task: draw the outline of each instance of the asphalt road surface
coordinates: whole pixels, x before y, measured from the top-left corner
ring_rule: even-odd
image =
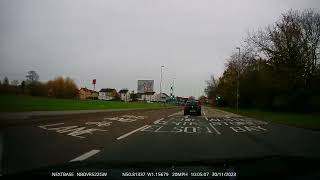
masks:
[[[0,145],[2,174],[15,173],[52,165],[77,161],[119,161],[123,162],[166,161],[194,161],[260,157],[276,155],[297,156],[320,158],[320,132],[261,121],[210,108],[203,107],[203,114],[199,116],[183,116],[182,109],[177,108],[162,110],[138,110],[75,115],[43,117],[35,117],[23,123],[12,124],[6,127],[2,127],[0,137]]]

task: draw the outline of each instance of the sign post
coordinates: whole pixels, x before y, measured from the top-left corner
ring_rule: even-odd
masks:
[[[93,79],[92,83],[94,86],[93,90],[95,91],[95,89],[96,79]]]

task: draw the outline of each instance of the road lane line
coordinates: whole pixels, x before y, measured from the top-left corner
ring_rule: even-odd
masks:
[[[204,111],[203,114],[204,115],[206,115]]]
[[[143,126],[137,129],[123,135],[117,138],[117,140],[123,139],[124,138],[134,133],[143,129],[147,127],[149,125],[144,125],[146,126]]]
[[[207,117],[205,116],[204,118],[208,121],[209,121]]]
[[[214,130],[218,135],[222,135],[221,134],[210,122],[209,124]]]
[[[100,150],[92,150],[76,158],[71,160],[70,162],[78,161],[82,161],[100,152]]]

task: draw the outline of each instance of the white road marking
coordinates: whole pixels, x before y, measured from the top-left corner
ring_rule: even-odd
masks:
[[[124,138],[132,134],[145,128],[149,126],[148,125],[144,125],[146,126],[143,126],[137,129],[123,135],[117,138],[117,140],[123,139]]]
[[[210,123],[209,122],[210,125],[218,135],[221,135],[221,133]]]
[[[206,115],[204,111],[203,114],[204,115]]]
[[[48,126],[55,126],[65,124],[63,123],[55,123],[57,124],[52,124],[39,126],[38,127],[43,129],[47,129]]]
[[[100,152],[100,150],[92,150],[76,158],[71,160],[70,162],[78,161],[82,161]]]
[[[174,113],[168,116],[169,117],[170,117],[181,114],[183,111],[179,111],[179,112]]]
[[[205,116],[204,118],[208,121],[209,121],[207,117]]]
[[[153,122],[155,124],[156,124],[163,120],[165,118],[160,118],[162,119],[159,119]]]

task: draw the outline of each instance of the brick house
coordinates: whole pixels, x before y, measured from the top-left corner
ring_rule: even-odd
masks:
[[[79,98],[82,99],[98,99],[98,97],[99,93],[95,91],[85,88],[80,88],[79,93]]]

